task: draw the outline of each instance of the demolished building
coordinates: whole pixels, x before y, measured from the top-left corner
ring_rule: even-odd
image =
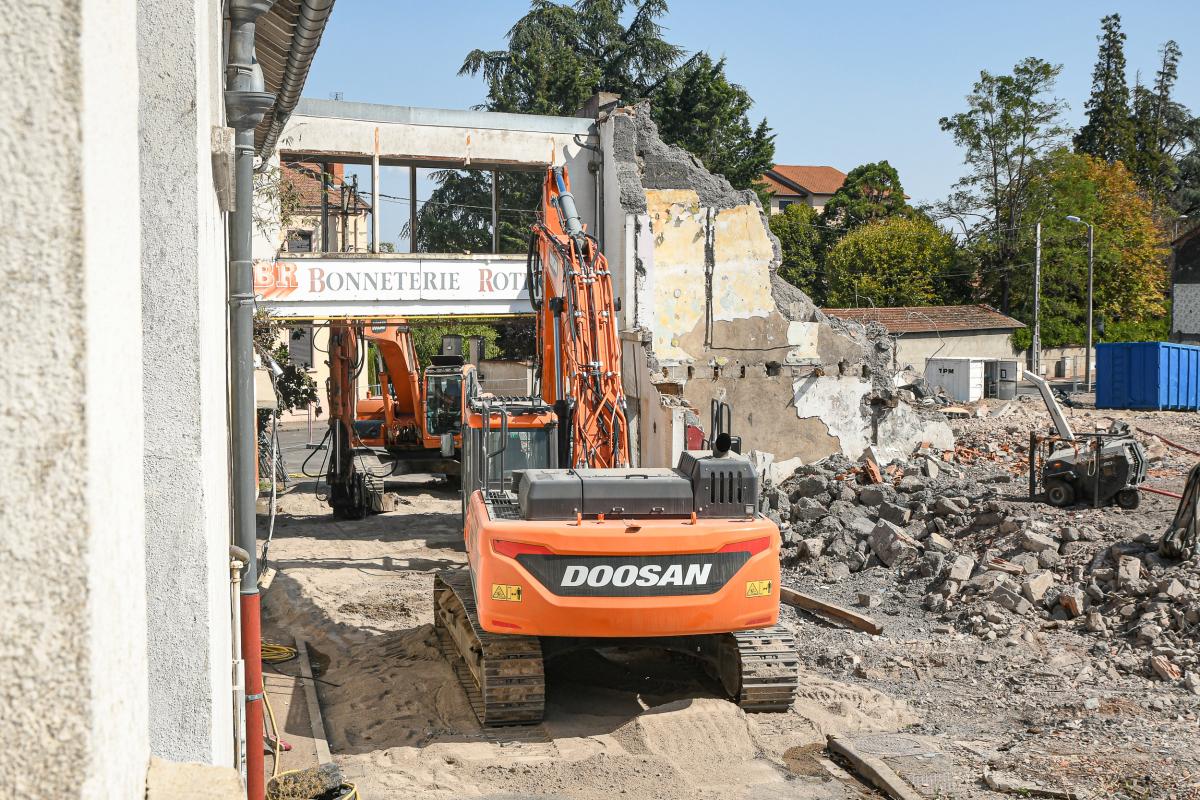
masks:
[[[777,276],[781,250],[754,191],[734,189],[722,176],[709,173],[694,155],[661,141],[648,103],[608,110],[599,121],[603,165],[602,200],[605,249],[625,300],[621,315],[626,390],[631,403],[631,426],[642,465],[671,464],[684,446],[688,422],[707,428],[710,404],[713,399],[730,404],[733,430],[743,438],[743,448],[772,453],[776,459],[810,462],[838,453],[857,460],[872,445],[885,453],[906,454],[923,441],[944,449],[952,446],[953,434],[940,416],[926,417],[898,399],[893,381],[891,343],[883,330],[825,317],[805,294]]]
[[[621,107],[612,96],[597,96],[581,118],[413,108],[304,99],[280,136],[276,158],[326,164],[340,163],[409,168],[410,194],[415,196],[415,169],[434,167],[490,171],[494,187],[502,173],[566,165],[581,215],[607,255],[613,275],[634,464],[672,466],[689,443],[688,428],[708,430],[710,402],[715,399],[730,405],[732,431],[743,438],[743,448],[772,454],[779,463],[809,463],[837,453],[857,460],[872,445],[885,456],[906,455],[922,441],[945,449],[952,445],[951,431],[940,417],[926,418],[899,399],[893,383],[891,341],[882,329],[828,318],[802,292],[779,278],[780,248],[754,191],[736,190],[721,176],[708,172],[696,157],[661,140],[646,103]],[[256,292],[280,314],[313,319],[346,316],[459,317],[533,313],[524,287],[526,253],[501,253],[494,241],[492,254],[370,253],[277,253],[274,245],[259,247]],[[331,280],[309,281],[305,274],[379,268],[381,264],[410,276],[426,271],[459,272],[458,291],[372,293],[369,298],[336,293]],[[511,275],[504,296],[480,275]],[[370,207],[379,208],[375,180]]]

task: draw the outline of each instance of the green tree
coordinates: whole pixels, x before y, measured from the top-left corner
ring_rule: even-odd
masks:
[[[747,114],[753,102],[744,88],[727,80],[724,62],[701,52],[684,61],[685,50],[664,40],[660,19],[667,13],[667,0],[579,0],[571,4],[532,0],[529,11],[508,30],[506,48],[488,51],[477,49],[468,53],[458,74],[482,77],[487,86],[487,100],[482,107],[494,111],[572,116],[597,91],[615,92],[627,103],[647,99],[665,141],[685,148],[697,156],[709,170],[725,175],[736,188],[751,188],[774,159],[774,141],[765,119],[754,125]],[[453,170],[434,174],[439,185],[420,212],[417,246],[430,251],[460,251],[490,249],[490,201],[486,175],[471,176]],[[540,205],[540,175],[532,188],[503,174],[499,194],[503,210],[500,215],[502,252],[518,251],[532,217],[521,214]]]
[[[668,12],[667,0],[579,0],[572,4],[532,0],[529,11],[510,28],[507,48],[493,51],[473,50],[466,56],[459,75],[482,76],[488,86],[488,110],[572,116],[597,90],[617,93],[627,103],[647,98],[664,140],[690,150],[711,171],[723,174],[736,188],[750,188],[774,159],[773,137],[764,119],[754,126],[747,116],[753,102],[744,88],[727,80],[724,61],[701,51],[683,62],[684,49],[665,41],[659,20]],[[632,13],[627,25],[621,21],[628,8]]]
[[[467,338],[480,335],[484,340],[484,358],[495,358],[501,355],[496,343],[498,336],[496,328],[485,323],[466,320],[447,323],[427,324],[414,324],[411,329],[414,347],[417,354],[418,362],[423,368],[432,362],[432,357],[441,353],[442,337],[449,334],[456,334],[463,337],[462,356],[467,357]]]
[[[1061,67],[1035,58],[1026,58],[1015,66],[1011,75],[997,75],[983,70],[967,98],[968,110],[940,119],[939,124],[963,150],[968,173],[957,182],[951,196],[937,210],[938,216],[957,223],[971,248],[979,271],[979,291],[983,298],[1007,314],[1010,310],[1011,272],[1021,261],[1025,220],[1038,160],[1059,145],[1067,132],[1059,120],[1066,104],[1052,95]]]
[[[1179,213],[1191,215],[1200,213],[1200,149],[1194,149],[1181,157],[1178,162],[1178,176],[1176,185],[1170,197],[1170,202],[1173,209]]]
[[[417,215],[416,250],[426,252],[492,252],[491,211],[491,173],[465,170],[440,170],[430,175],[439,186],[420,207]],[[498,217],[501,253],[526,253],[530,227],[540,212],[543,173],[501,173],[499,186],[500,206]],[[402,235],[411,235],[407,221],[402,228]]]
[[[1126,78],[1126,61],[1123,48],[1126,37],[1121,28],[1120,15],[1114,13],[1101,19],[1102,32],[1097,38],[1100,43],[1098,58],[1093,73],[1093,83],[1090,96],[1085,105],[1087,121],[1074,138],[1075,150],[1112,162],[1129,159],[1134,150],[1134,132],[1130,114],[1130,95]]]
[[[895,215],[911,215],[914,211],[908,204],[897,170],[887,160],[860,165],[849,172],[844,183],[825,204],[822,214],[822,225],[851,229],[860,225]]]
[[[1189,143],[1195,141],[1200,133],[1200,125],[1188,109],[1173,98],[1181,52],[1176,42],[1168,41],[1160,49],[1160,60],[1153,86],[1149,88],[1139,85],[1134,89],[1133,118],[1135,146],[1127,164],[1156,205],[1164,204],[1179,187],[1181,176],[1181,158]]]
[[[752,188],[765,171],[772,166],[774,158],[774,138],[764,118],[754,127],[747,116],[753,102],[744,88],[729,82],[725,74],[725,59],[714,61],[706,52],[695,55],[665,78],[651,96],[651,111],[664,141],[681,147],[697,156],[709,171],[723,175],[736,189]]]
[[[772,232],[781,242],[781,261],[778,271],[779,276],[804,292],[819,306],[825,304],[826,288],[820,265],[820,259],[823,249],[823,241],[820,231],[816,226],[817,214],[814,209],[804,203],[792,203],[780,213],[769,215],[769,225]]]
[[[1040,219],[1043,227],[1042,334],[1044,346],[1076,345],[1085,342],[1087,266],[1086,227],[1066,220],[1068,213],[1093,224],[1095,243],[1094,291],[1096,319],[1104,321],[1107,333],[1121,333],[1152,325],[1166,316],[1165,298],[1167,279],[1162,237],[1154,222],[1153,208],[1126,166],[1062,149],[1052,154],[1040,164],[1035,202],[1026,213],[1030,223]],[[1014,282],[1015,315],[1027,323],[1032,319],[1032,273],[1026,266]]]
[[[952,236],[924,216],[903,216],[881,220],[858,227],[845,235],[826,253],[825,264],[829,286],[828,305],[840,307],[873,305],[878,307],[928,305],[937,302],[936,284],[940,275],[947,273],[955,262],[955,245]]]
[[[659,19],[668,12],[666,0],[581,0],[571,5],[542,0],[532,0],[529,11],[514,24],[507,34],[507,48],[492,51],[472,50],[467,56],[458,74],[483,77],[488,87],[487,110],[572,116],[595,91],[612,91],[627,99],[646,98],[677,66],[685,51],[663,40]],[[627,8],[633,9],[628,25],[620,20]]]
[[[312,403],[319,404],[316,383],[306,371],[291,364],[287,333],[289,329],[280,318],[270,316],[270,311],[260,310],[255,313],[253,324],[253,342],[256,353],[266,366],[268,357],[274,359],[284,374],[275,378],[274,387],[277,393],[277,408],[279,412],[289,411],[305,407]],[[260,430],[264,418],[260,413]]]

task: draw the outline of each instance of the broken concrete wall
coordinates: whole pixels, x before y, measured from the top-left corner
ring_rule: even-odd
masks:
[[[892,343],[882,330],[825,318],[806,295],[776,276],[781,251],[754,192],[734,190],[723,177],[708,173],[693,155],[661,142],[646,104],[616,110],[602,121],[606,250],[623,303],[621,322],[626,345],[624,366],[636,450],[643,465],[671,464],[680,446],[681,436],[663,437],[663,415],[648,412],[658,406],[691,408],[686,420],[707,430],[710,402],[715,399],[731,404],[733,433],[743,436],[743,448],[770,451],[779,459],[798,457],[808,463],[838,452],[855,459],[872,443],[904,452],[932,436],[948,447],[951,433],[941,420],[926,420],[896,402],[891,381]],[[664,452],[663,438],[677,442],[671,453]]]

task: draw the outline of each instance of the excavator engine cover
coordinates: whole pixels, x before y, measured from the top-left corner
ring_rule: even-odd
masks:
[[[573,519],[580,514],[591,517],[602,515],[609,517],[686,516],[693,511],[693,488],[688,479],[671,469],[659,468],[638,469],[630,468],[613,469],[548,470],[550,469],[525,470],[519,482],[519,502],[522,518],[526,520],[562,520]]]
[[[516,480],[521,518],[529,521],[574,519],[578,515],[620,518],[695,515],[706,518],[746,518],[755,516],[758,500],[758,478],[747,460],[736,455],[714,456],[707,451],[687,451],[682,454],[678,469],[654,468],[525,470]]]
[[[759,493],[757,474],[746,458],[732,453],[721,456],[714,456],[708,451],[685,451],[681,455],[677,471],[689,478],[693,488],[694,510],[699,517],[742,518],[753,516],[757,510]]]

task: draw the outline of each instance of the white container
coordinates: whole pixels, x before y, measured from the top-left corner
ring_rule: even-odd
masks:
[[[925,377],[929,385],[942,387],[948,395],[958,402],[967,403],[982,399],[984,394],[984,358],[950,357],[926,359]]]

